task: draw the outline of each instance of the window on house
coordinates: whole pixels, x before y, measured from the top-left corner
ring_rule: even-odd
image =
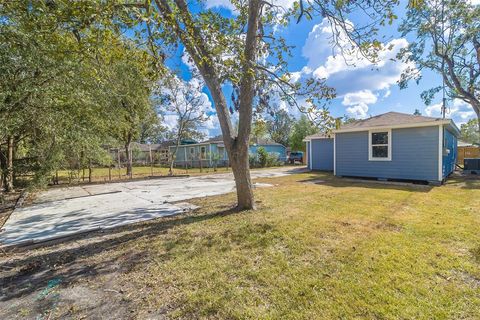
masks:
[[[192,147],[190,149],[190,158],[193,159],[195,155],[195,149],[196,148]]]
[[[224,147],[218,147],[218,154],[220,158],[220,159],[224,159],[224,154],[225,150],[224,152]]]
[[[380,160],[387,161],[391,160],[391,130],[381,131],[369,132],[369,160],[371,161],[376,160]]]
[[[201,148],[201,159],[206,159],[206,148],[207,147],[203,146]]]

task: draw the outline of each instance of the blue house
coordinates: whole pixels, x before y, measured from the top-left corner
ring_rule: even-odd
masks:
[[[405,114],[396,112],[389,112],[367,119],[353,122],[333,131],[332,136],[320,135],[309,136],[305,139],[307,146],[307,159],[308,167],[312,170],[320,170],[333,171],[336,176],[372,178],[398,180],[410,180],[427,181],[431,183],[441,183],[454,171],[457,154],[457,139],[460,133],[453,120]]]
[[[170,146],[169,150],[170,154],[176,154],[175,159],[175,165],[179,166],[200,167],[228,166],[228,157],[222,137],[223,136],[218,136],[199,143],[181,145],[177,148],[174,146]],[[257,154],[258,148],[262,147],[269,153],[273,153],[278,154],[278,159],[282,162],[286,162],[286,147],[280,144],[267,140],[260,139],[249,146],[249,152],[254,155]]]

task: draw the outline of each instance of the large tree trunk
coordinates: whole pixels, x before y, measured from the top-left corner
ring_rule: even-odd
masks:
[[[235,145],[232,150],[230,157],[230,161],[235,180],[236,187],[237,193],[237,208],[240,210],[244,210],[255,209],[255,205],[250,174],[249,163],[248,147],[244,148],[239,145]]]
[[[260,0],[249,0],[248,24],[242,62],[242,79],[240,84],[239,109],[239,127],[237,135],[232,124],[228,106],[222,88],[221,80],[215,66],[201,32],[196,26],[185,0],[173,0],[180,11],[175,14],[167,0],[155,0],[156,5],[165,20],[172,24],[172,28],[182,42],[198,68],[212,96],[219,121],[223,137],[234,175],[237,189],[238,209],[243,210],[254,209],[254,200],[250,176],[248,158],[248,146],[251,127],[254,90],[255,65],[258,48],[260,14],[261,8],[264,2]],[[183,24],[188,32],[183,32]]]
[[[126,169],[127,167],[127,173],[126,171],[127,176],[132,177],[132,162],[131,145],[132,135],[129,133],[127,136],[126,142],[125,145],[126,158],[127,162]]]
[[[477,119],[477,126],[478,138],[476,142],[479,144],[480,144],[480,107],[478,110],[474,110],[476,111]]]
[[[5,176],[5,191],[8,192],[13,192],[14,190],[14,182],[13,184],[14,179],[13,158],[14,141],[13,136],[9,136],[11,137],[8,137],[7,156],[7,166]]]

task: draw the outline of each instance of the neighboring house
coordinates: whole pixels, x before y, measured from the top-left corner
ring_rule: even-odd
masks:
[[[178,146],[175,159],[175,165],[180,166],[201,167],[228,166],[228,157],[222,137],[223,136],[218,136],[199,143],[183,145]],[[256,143],[250,145],[249,149],[250,153],[256,154],[259,147],[264,147],[267,152],[272,153],[278,153],[280,161],[285,162],[286,160],[286,149],[283,145],[273,142],[262,140],[261,139]],[[175,150],[175,146],[170,146],[169,150],[172,154]]]
[[[311,136],[306,139],[308,154],[308,167],[312,170],[331,170],[338,176],[401,180],[412,180],[427,181],[433,183],[441,183],[454,171],[457,154],[457,139],[460,133],[457,127],[452,120],[412,115],[395,112],[389,112],[371,118],[354,122],[343,126],[339,129],[333,131],[333,137],[323,136]]]
[[[133,162],[139,164],[150,164],[150,154],[151,154],[153,163],[158,164],[164,164],[168,163],[169,151],[169,146],[175,143],[172,141],[165,141],[158,144],[143,144],[135,142],[131,142],[131,151],[133,158]],[[119,157],[122,163],[126,161],[125,148],[109,148],[111,155],[115,163]]]
[[[278,155],[279,162],[283,162],[283,163],[287,161],[287,148],[283,145],[279,143],[274,142],[270,140],[266,139],[259,138],[254,141],[251,141],[251,143],[249,147],[249,152],[252,154],[256,155],[257,153],[258,148],[262,147],[269,153],[274,153]]]
[[[226,166],[228,162],[228,156],[221,136],[218,136],[199,143],[194,143],[182,144],[177,147],[175,146],[170,146],[169,150],[171,154],[174,154],[176,149],[175,165],[180,166],[201,167]]]

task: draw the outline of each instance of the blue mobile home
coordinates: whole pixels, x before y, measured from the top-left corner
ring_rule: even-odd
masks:
[[[328,167],[336,176],[402,180],[412,180],[427,181],[431,183],[441,183],[454,171],[457,154],[457,139],[460,132],[452,120],[404,114],[395,112],[389,112],[368,119],[356,121],[333,131],[333,151],[329,144],[331,140],[320,137],[312,137],[306,141],[309,149],[309,168],[313,170],[322,170],[329,165],[329,161],[333,161],[333,168]]]
[[[180,166],[201,167],[228,166],[228,156],[221,136],[218,136],[199,143],[183,145],[177,147],[175,161],[175,165]],[[277,143],[261,139],[255,143],[250,145],[249,150],[250,154],[256,154],[259,147],[263,147],[268,153],[274,153],[278,154],[278,157],[281,162],[286,162],[286,147]],[[175,146],[170,146],[170,154],[175,153]]]

